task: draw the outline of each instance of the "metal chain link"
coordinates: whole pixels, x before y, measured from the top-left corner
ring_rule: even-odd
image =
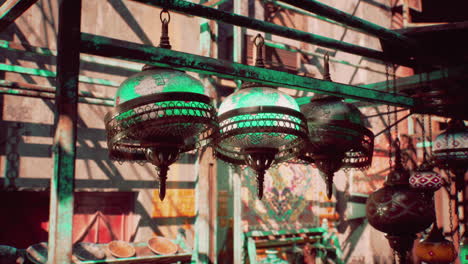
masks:
[[[454,233],[453,222],[453,218],[452,199],[452,182],[450,174],[448,170],[445,170],[448,180],[449,187],[448,192],[449,197],[448,201],[449,205],[449,219],[450,231],[450,235],[453,243],[454,241],[455,243],[454,237],[455,231]]]
[[[432,119],[431,115],[428,115],[429,129],[429,140],[430,144],[429,149],[429,153],[432,159],[433,151],[433,146],[432,139],[433,141],[432,135],[433,137],[432,130]]]
[[[396,95],[397,93],[396,75],[396,64],[393,64],[393,94]],[[398,119],[397,116],[397,107],[395,104],[394,109],[394,120],[396,123]],[[396,124],[395,127],[396,138],[400,137],[399,136],[398,128],[398,124]]]
[[[427,158],[426,142],[426,138],[425,123],[425,115],[423,114],[421,118],[422,120],[422,133],[423,153],[423,162],[426,162]]]
[[[389,152],[389,169],[391,172],[392,166],[392,139],[391,128],[389,128],[388,130]],[[389,70],[389,65],[387,64],[385,65],[386,69],[386,88],[387,92],[390,92]],[[391,120],[390,105],[387,104],[387,126],[388,128],[391,124]]]

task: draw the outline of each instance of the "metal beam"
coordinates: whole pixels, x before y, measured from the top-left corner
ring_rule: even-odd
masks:
[[[0,80],[0,94],[6,94],[22,96],[33,97],[45,99],[50,99],[54,100],[55,96],[56,88],[54,87],[37,85],[33,84],[17,82],[12,82],[4,80]],[[91,104],[95,105],[112,106],[114,105],[113,98],[101,97],[95,96],[88,92],[79,91],[79,97],[78,101],[81,103]]]
[[[11,24],[28,9],[38,1],[36,0],[6,0],[0,7],[0,32],[4,31],[7,27]]]
[[[57,51],[55,50],[44,47],[39,47],[33,46],[23,43],[12,42],[5,40],[0,40],[0,49],[3,49],[15,52],[21,52],[27,55],[53,56],[57,56]],[[142,67],[140,64],[130,63],[122,61],[113,60],[108,58],[103,58],[92,56],[80,55],[80,61],[83,62],[91,63],[109,67],[121,69],[134,72],[140,72]]]
[[[14,72],[15,73],[31,75],[45,77],[56,77],[56,72],[44,69],[39,69],[26,67],[15,65],[11,65],[0,63],[0,71]],[[79,75],[78,78],[80,82],[92,84],[108,86],[113,87],[118,87],[120,83],[110,80],[98,78],[95,78]]]
[[[398,42],[403,45],[409,47],[414,46],[414,41],[405,36],[401,34],[383,27],[371,22],[352,15],[319,2],[314,0],[278,0],[287,3],[291,5],[308,11],[331,19],[360,30],[383,39],[394,42]]]
[[[271,47],[273,48],[285,50],[287,51],[300,53],[305,55],[317,57],[324,58],[324,54],[316,53],[299,49],[295,47],[285,44],[273,42],[268,40],[265,40],[265,46]],[[349,61],[342,60],[338,60],[330,57],[330,61],[333,62],[342,64],[357,68],[382,74],[387,74],[385,73],[387,72],[383,71],[376,70],[368,66],[364,66],[357,64],[350,63]],[[390,74],[391,77],[394,74]]]
[[[288,38],[304,42],[335,49],[354,54],[382,61],[393,62],[401,65],[410,66],[413,64],[411,61],[393,56],[391,57],[380,51],[364,47],[341,41],[326,37],[286,27],[236,14],[223,11],[197,4],[182,0],[131,0],[137,2],[168,9],[189,15],[193,15],[205,18],[224,22],[229,24],[261,31]]]
[[[58,49],[57,64],[57,78],[55,122],[55,132],[53,148],[54,173],[51,179],[50,198],[48,264],[68,264],[72,262],[72,234],[74,199],[74,186],[75,170],[77,119],[78,78],[80,62],[79,58],[81,10],[81,0],[58,0],[58,28],[57,45]]]
[[[309,77],[299,76],[284,72],[240,64],[196,55],[119,40],[109,38],[105,37],[82,33],[81,51],[85,53],[101,56],[129,60],[154,65],[192,71],[200,73],[214,75],[230,79],[239,79],[245,81],[252,81],[265,84],[312,92],[322,93],[341,97],[405,107],[412,107],[415,101],[409,97],[349,85],[321,80]]]

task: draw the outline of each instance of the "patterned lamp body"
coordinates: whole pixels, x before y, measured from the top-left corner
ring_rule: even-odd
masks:
[[[442,179],[440,175],[432,169],[432,167],[425,161],[421,166],[411,173],[411,176],[409,182],[411,187],[418,190],[423,191],[436,192],[442,185]]]
[[[385,233],[391,247],[396,250],[400,258],[400,263],[405,263],[406,257],[408,252],[412,247],[415,234],[429,227],[435,218],[433,202],[432,197],[425,194],[410,187],[409,183],[410,173],[401,165],[401,152],[398,145],[396,152],[396,160],[394,168],[389,174],[383,188],[372,193],[369,197],[366,203],[366,216],[370,224],[378,230]]]
[[[180,153],[192,150],[205,144],[210,140],[217,127],[216,113],[206,90],[199,81],[181,71],[163,68],[144,66],[143,71],[132,76],[122,83],[116,94],[115,101],[115,106],[105,117],[105,121],[110,159],[121,161],[135,161],[141,163],[150,162],[158,168],[160,181],[160,198],[163,199],[165,195],[165,183],[167,175],[168,166],[177,160]]]
[[[414,251],[415,255],[425,262],[429,264],[448,264],[453,262],[457,257],[457,253],[454,246],[452,242],[445,239],[442,233],[442,230],[440,229],[434,224],[429,234],[426,238],[421,240],[419,244],[416,245]]]
[[[217,158],[236,165],[247,165],[257,172],[258,195],[261,200],[263,194],[263,184],[265,171],[273,164],[283,162],[297,156],[302,148],[307,137],[307,128],[305,118],[299,110],[299,107],[293,98],[275,88],[253,83],[245,83],[241,89],[227,97],[219,107],[218,116],[220,128],[215,143],[215,150]]]
[[[374,135],[365,125],[364,119],[360,111],[353,105],[343,102],[341,98],[330,96],[318,96],[309,103],[301,105],[301,112],[306,116],[309,133],[309,143],[305,149],[301,158],[306,161],[314,162],[320,171],[325,174],[327,182],[327,196],[331,198],[333,174],[342,167],[351,168],[365,168],[369,167],[372,161]]]
[[[465,232],[462,239],[460,244],[460,248],[459,259],[461,264],[468,264],[468,240],[467,233],[465,230]]]

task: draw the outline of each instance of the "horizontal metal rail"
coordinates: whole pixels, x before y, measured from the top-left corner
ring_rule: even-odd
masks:
[[[279,43],[273,42],[269,40],[265,40],[265,45],[269,47],[285,50],[287,51],[300,53],[306,55],[318,57],[322,58],[325,56],[322,54],[316,53],[304,50],[299,49],[286,44]],[[385,73],[387,72],[383,71],[376,70],[368,66],[364,66],[357,64],[350,63],[349,61],[342,60],[338,60],[333,58],[329,58],[331,62],[339,63],[344,65],[348,65],[348,66],[357,68],[382,74],[387,74]],[[393,76],[393,73],[388,75]]]
[[[222,60],[206,57],[145,45],[100,36],[82,33],[81,42],[81,52],[101,56],[127,60],[158,66],[192,71],[204,74],[220,76],[224,78],[255,82],[270,85],[281,87],[285,87],[304,91],[321,93],[359,100],[392,105],[409,108],[415,104],[414,100],[409,97],[339,83],[326,81],[308,77],[300,76],[284,72],[240,64]]]
[[[387,56],[384,52],[356,45],[326,37],[286,27],[236,14],[227,12],[197,4],[182,0],[131,0],[133,1],[168,9],[190,15],[198,16],[208,19],[215,20],[242,27],[260,31],[304,42],[335,49],[354,54],[386,62],[391,62],[407,66],[414,65],[409,59],[404,59],[393,56]]]
[[[15,72],[13,73],[25,74],[43,77],[49,77],[56,78],[56,72],[44,69],[39,69],[20,66],[16,65],[12,65],[0,63],[0,71]],[[85,83],[101,85],[114,87],[118,87],[120,84],[114,81],[105,79],[88,77],[86,76],[79,75],[79,81]]]
[[[0,80],[0,87],[6,88],[23,90],[28,91],[44,93],[54,93],[55,95],[56,89],[56,88],[51,86],[47,86],[28,83],[20,82],[13,82],[5,80]],[[81,97],[85,97],[87,98],[100,100],[107,101],[112,103],[114,100],[113,98],[98,96],[92,94],[92,93],[85,91],[79,91],[78,94]]]
[[[55,93],[34,91],[17,89],[13,88],[5,88],[0,85],[0,94],[14,95],[18,96],[22,96],[38,98],[44,99],[55,100]],[[112,107],[113,103],[105,100],[99,99],[95,99],[82,97],[78,97],[78,102],[87,104],[105,106]]]
[[[366,20],[360,18],[337,9],[314,0],[278,0],[288,4],[328,18],[333,20],[363,31],[369,34],[389,41],[396,42],[402,44],[407,47],[414,47],[414,41],[403,35],[397,32],[388,29]]]

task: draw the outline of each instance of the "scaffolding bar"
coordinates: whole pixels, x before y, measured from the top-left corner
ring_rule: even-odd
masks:
[[[78,77],[80,64],[79,49],[80,44],[81,0],[59,0],[58,5],[58,28],[57,45],[58,49],[57,62],[57,86],[55,100],[56,105],[55,118],[55,132],[53,148],[54,173],[51,179],[50,198],[48,264],[71,264],[72,248],[72,234],[74,199],[74,188],[77,128]]]
[[[31,75],[43,77],[56,77],[56,72],[44,69],[38,69],[20,66],[16,65],[12,65],[0,63],[0,71],[4,71],[22,74],[26,74]],[[110,80],[98,78],[95,78],[79,75],[78,78],[79,81],[84,83],[100,85],[114,87],[118,87],[120,83]]]
[[[48,93],[54,93],[56,92],[56,88],[51,86],[45,86],[34,84],[19,82],[13,82],[5,80],[0,80],[0,87],[30,91]],[[83,91],[79,91],[79,96],[82,97],[86,97],[91,99],[95,99],[109,102],[113,102],[115,100],[112,98],[106,97],[96,96],[89,92]]]
[[[265,40],[265,46],[267,46],[273,48],[285,50],[287,51],[300,53],[305,55],[317,57],[324,58],[323,54],[316,53],[299,49],[286,44],[278,43],[267,40]],[[376,70],[368,66],[364,66],[357,64],[350,63],[349,61],[342,60],[338,60],[333,58],[329,58],[331,62],[339,63],[344,65],[348,65],[348,66],[366,70],[382,74],[387,74],[385,73],[387,72],[383,71]],[[390,74],[391,77],[394,74]]]
[[[308,11],[328,18],[339,22],[349,26],[363,31],[371,35],[390,41],[394,42],[398,42],[408,47],[411,47],[413,42],[407,37],[401,34],[378,25],[371,22],[352,15],[319,2],[314,0],[278,0],[286,3],[291,5]]]
[[[39,47],[33,46],[23,43],[12,42],[5,40],[0,40],[0,49],[3,49],[16,52],[22,52],[28,55],[52,56],[56,57],[57,53],[55,50],[43,47]],[[90,63],[97,64],[101,66],[121,69],[133,72],[140,72],[142,66],[138,64],[132,63],[128,63],[123,61],[119,61],[106,58],[101,58],[93,56],[80,55],[81,62],[85,62]]]
[[[223,11],[197,4],[182,0],[131,0],[133,1],[168,9],[190,15],[198,16],[203,18],[215,20],[242,27],[253,29],[296,40],[335,49],[354,54],[382,61],[393,62],[402,65],[409,66],[413,64],[409,61],[394,56],[390,57],[381,51],[375,50],[345,42],[310,33],[291,28],[286,27],[236,14]]]
[[[0,7],[0,32],[2,32],[20,16],[28,9],[38,1],[36,0],[6,0]]]
[[[239,79],[245,81],[251,81],[281,87],[285,87],[304,91],[321,93],[359,100],[386,104],[404,107],[412,107],[415,101],[409,97],[349,85],[321,80],[309,77],[300,76],[284,72],[235,63],[176,51],[109,38],[105,37],[82,33],[81,51],[95,55],[129,60],[149,64],[156,66],[168,67],[217,76],[230,79]]]
[[[53,93],[42,92],[36,91],[31,91],[16,89],[9,89],[1,87],[0,88],[0,94],[4,94],[11,95],[21,96],[37,98],[53,100],[55,100],[55,97]],[[80,97],[78,100],[78,102],[87,104],[105,106],[110,107],[114,106],[114,104],[103,100],[97,99],[86,98]]]

